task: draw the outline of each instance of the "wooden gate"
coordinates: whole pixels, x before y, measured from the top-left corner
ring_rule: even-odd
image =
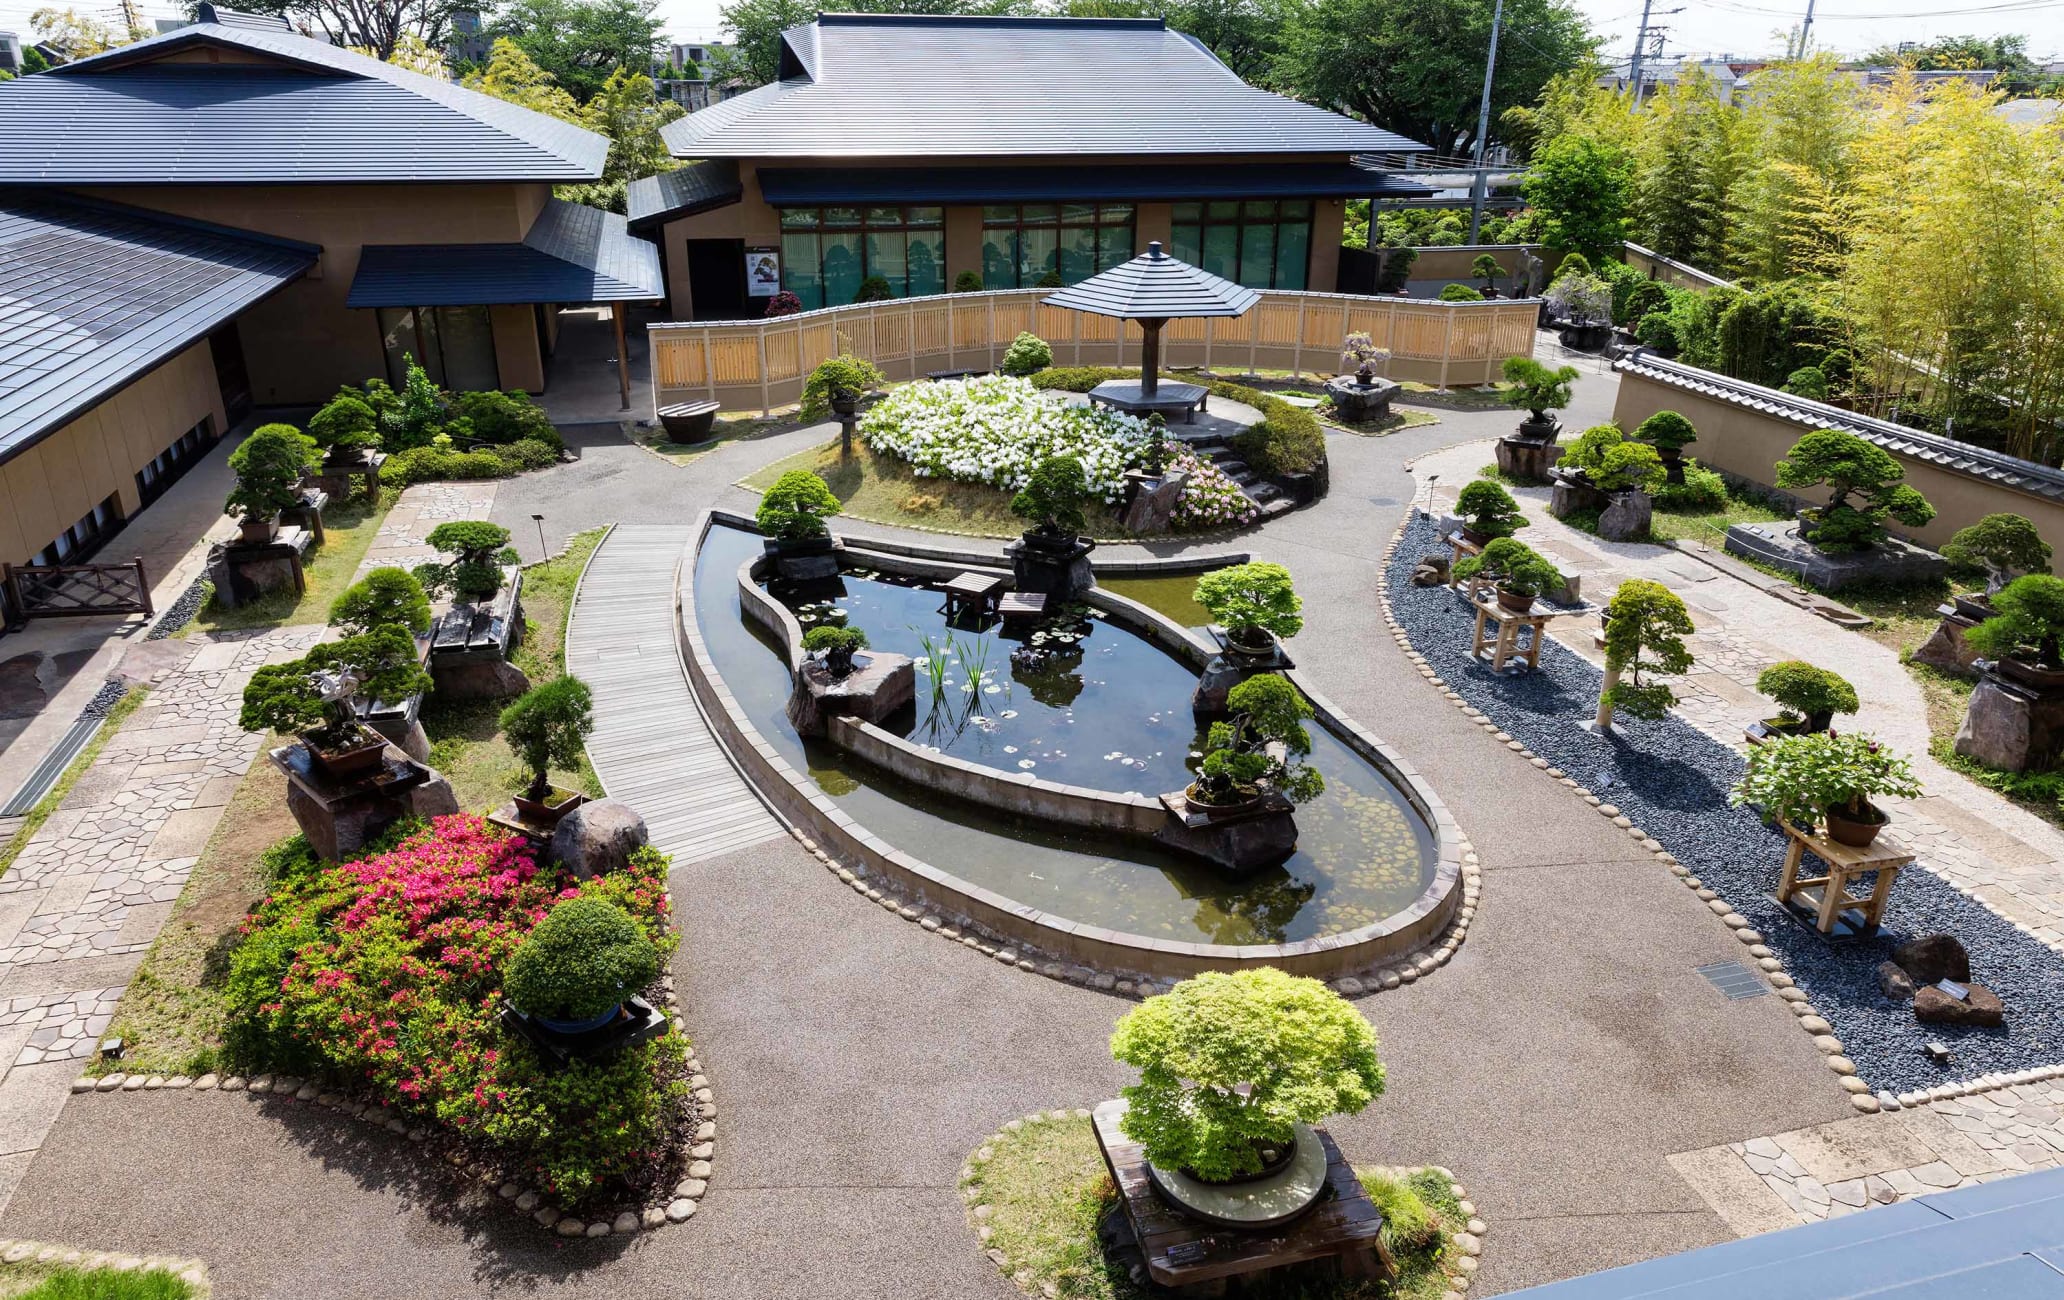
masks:
[[[0,566],[0,580],[5,582],[10,626],[20,626],[25,620],[41,617],[76,617],[127,614],[153,615],[150,588],[141,557],[122,564],[54,566]]]

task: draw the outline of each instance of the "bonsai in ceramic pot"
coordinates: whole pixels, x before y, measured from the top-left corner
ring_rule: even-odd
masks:
[[[1992,598],[1993,616],[1965,631],[1966,640],[1981,654],[1991,658],[2002,675],[2045,689],[2064,686],[2064,649],[2060,649],[2060,639],[2064,639],[2064,580],[2047,574],[2027,574],[2009,583]]]
[[[503,583],[502,562],[515,562],[515,553],[508,549],[512,536],[506,527],[484,521],[462,520],[443,523],[432,529],[424,541],[452,559],[417,566],[413,573],[427,591],[440,594],[450,592],[463,599],[479,601],[493,598]]]
[[[1781,707],[1780,716],[1762,721],[1764,732],[1777,735],[1827,732],[1835,714],[1855,714],[1861,706],[1855,687],[1838,674],[1798,659],[1774,663],[1760,673],[1755,688]]]
[[[1246,809],[1272,790],[1294,803],[1303,803],[1324,791],[1323,777],[1303,763],[1312,746],[1303,724],[1314,712],[1289,680],[1279,674],[1269,673],[1253,676],[1231,688],[1226,699],[1231,719],[1212,723],[1207,733],[1206,749],[1197,778],[1185,793],[1190,804],[1201,809],[1226,811]]]
[[[805,651],[813,655],[821,655],[824,668],[833,679],[842,680],[853,672],[855,653],[866,647],[868,639],[863,630],[846,627],[820,626],[809,629],[804,635],[802,644]]]
[[[1511,535],[1529,522],[1519,512],[1517,502],[1502,485],[1491,479],[1478,479],[1464,486],[1457,495],[1456,510],[1462,521],[1460,530],[1464,539],[1474,545],[1482,546],[1497,538]]]
[[[1225,631],[1228,651],[1254,659],[1271,656],[1278,649],[1278,639],[1296,635],[1302,629],[1301,598],[1296,594],[1290,572],[1282,565],[1264,562],[1250,562],[1207,572],[1199,577],[1192,596]]]
[[[1698,440],[1696,428],[1688,418],[1673,410],[1662,410],[1648,417],[1637,426],[1633,436],[1636,442],[1652,446],[1660,457],[1670,483],[1684,482],[1683,448]]]
[[[524,792],[516,797],[516,804],[528,821],[551,823],[582,801],[581,792],[553,787],[548,772],[553,765],[565,770],[576,768],[583,757],[585,742],[593,727],[591,691],[582,680],[569,674],[533,687],[502,710],[498,723],[504,738],[532,774]]]
[[[1887,518],[1917,528],[1931,521],[1937,512],[1919,491],[1903,483],[1903,469],[1890,452],[1852,433],[1834,428],[1809,431],[1776,464],[1776,486],[1788,490],[1825,487],[1830,495],[1825,505],[1800,511],[1800,537],[1825,552],[1865,550],[1887,537]]]
[[[1825,732],[1781,737],[1750,749],[1743,776],[1729,794],[1733,805],[1754,804],[1768,816],[1806,830],[1823,821],[1828,837],[1855,848],[1869,845],[1889,818],[1870,801],[1876,796],[1916,797],[1923,791],[1906,760],[1866,734]]]
[[[1992,614],[1991,598],[2017,578],[2029,574],[2049,574],[2052,551],[2028,518],[2014,513],[1994,513],[1956,532],[1941,549],[1941,554],[1952,563],[1967,568],[1982,568],[1986,574],[1986,588],[1982,597],[1956,596],[1958,610],[1967,617],[1983,619]]]
[[[1497,277],[1504,271],[1494,255],[1487,253],[1480,253],[1473,259],[1471,267],[1472,275],[1482,281],[1481,292],[1485,298],[1496,298],[1498,291],[1496,285]]]
[[[821,477],[812,471],[799,469],[785,472],[765,494],[755,516],[756,524],[780,556],[827,555],[833,548],[833,540],[824,519],[841,513],[841,503]]]
[[[1464,557],[1455,564],[1454,574],[1461,579],[1483,578],[1495,582],[1498,603],[1502,609],[1521,614],[1529,612],[1536,598],[1547,592],[1561,590],[1566,580],[1550,561],[1516,538],[1503,537],[1491,540],[1478,555]]]
[[[1164,1188],[1185,1179],[1220,1188],[1266,1179],[1289,1164],[1303,1144],[1317,1142],[1309,1127],[1336,1114],[1357,1114],[1384,1092],[1385,1076],[1372,1027],[1353,1006],[1318,980],[1264,967],[1232,973],[1206,972],[1145,1001],[1118,1020],[1110,1045],[1116,1061],[1138,1068],[1140,1081],[1122,1090],[1127,1107],[1119,1129],[1142,1148],[1150,1169]],[[1322,1174],[1300,1203],[1264,1209],[1270,1223],[1289,1221],[1317,1202],[1325,1181]]]
[[[307,432],[326,453],[326,464],[333,466],[357,465],[364,461],[366,452],[380,449],[382,442],[377,413],[358,390],[346,388],[309,419]]]
[[[1572,386],[1581,374],[1575,367],[1564,366],[1551,369],[1529,356],[1507,357],[1502,367],[1503,379],[1515,386],[1506,392],[1505,399],[1511,406],[1529,413],[1512,436],[1531,443],[1551,443],[1559,435],[1561,427],[1554,411],[1568,407],[1572,399]]]
[[[225,503],[224,510],[239,517],[243,543],[256,545],[267,543],[274,537],[280,512],[301,503],[303,476],[321,464],[322,455],[315,441],[290,425],[276,423],[259,426],[230,455],[227,462],[237,480]]]
[[[510,955],[501,988],[510,1004],[550,1031],[571,1035],[604,1029],[618,1018],[623,1002],[647,986],[659,975],[662,962],[660,948],[623,908],[601,897],[578,896],[558,902]]]
[[[416,644],[406,627],[387,625],[317,646],[300,660],[258,668],[243,692],[240,725],[246,730],[297,733],[317,767],[337,781],[356,779],[379,767],[386,740],[358,722],[356,700],[400,700],[431,687],[430,677],[421,668]]]
[[[1361,330],[1347,334],[1342,342],[1341,363],[1344,372],[1351,371],[1356,386],[1366,388],[1374,385],[1379,368],[1391,359],[1392,354],[1389,349],[1376,346],[1370,334]]]

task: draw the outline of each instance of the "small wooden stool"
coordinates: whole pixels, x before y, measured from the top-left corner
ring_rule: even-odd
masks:
[[[945,596],[944,613],[949,620],[970,610],[981,616],[989,616],[1007,581],[1001,577],[969,572],[963,572],[945,583],[941,589]]]
[[[1863,937],[1876,933],[1897,872],[1917,858],[1903,843],[1882,831],[1869,846],[1861,848],[1845,845],[1785,822],[1781,826],[1790,841],[1775,899],[1793,912],[1813,918],[1820,933],[1843,938]],[[1827,875],[1804,877],[1799,875],[1804,855],[1809,849],[1828,867]],[[1868,895],[1851,895],[1849,882],[1875,871],[1875,886]]]
[[[1005,624],[1041,618],[1045,613],[1047,593],[1013,591],[1003,596],[998,604],[998,611]]]
[[[1451,562],[1449,586],[1473,600],[1486,583],[1481,577],[1470,581],[1466,589],[1464,585],[1465,580],[1455,573],[1455,568],[1462,559],[1479,554],[1483,547],[1464,538],[1458,530],[1446,538],[1453,551]]]

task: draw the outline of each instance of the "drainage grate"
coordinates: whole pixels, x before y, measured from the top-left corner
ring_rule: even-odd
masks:
[[[1767,995],[1771,987],[1755,973],[1735,960],[1696,968],[1697,973],[1704,977],[1730,1000],[1741,1000]]]
[[[4,807],[0,807],[0,816],[16,816],[28,813],[56,783],[71,762],[91,740],[101,727],[104,718],[96,713],[79,718],[52,747]]]

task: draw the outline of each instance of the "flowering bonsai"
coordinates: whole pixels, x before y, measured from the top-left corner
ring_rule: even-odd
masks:
[[[1481,577],[1495,582],[1501,596],[1508,595],[1514,599],[1500,602],[1510,608],[1523,611],[1531,606],[1534,599],[1545,592],[1560,589],[1566,580],[1550,561],[1516,538],[1502,537],[1491,540],[1479,554],[1464,557],[1454,565],[1455,577],[1468,579]]]
[[[828,537],[829,531],[823,519],[841,513],[841,504],[822,478],[813,471],[798,469],[785,472],[765,494],[754,516],[759,529],[778,542],[801,543]]]
[[[1783,712],[1779,718],[1766,720],[1765,727],[1774,732],[1810,733],[1827,731],[1835,714],[1855,714],[1861,705],[1854,686],[1838,674],[1800,660],[1788,660],[1773,664],[1761,672],[1756,683],[1756,689],[1779,705]]]
[[[556,903],[509,957],[502,990],[512,1005],[561,1033],[598,1029],[614,1020],[623,1001],[655,980],[662,964],[660,950],[623,908],[603,898],[581,896]]]
[[[2049,573],[2052,548],[2042,539],[2032,522],[2022,515],[1995,512],[1956,532],[1940,551],[1944,558],[1959,566],[1983,568],[1987,575],[1986,596],[1995,595],[2013,580],[2028,573]]]
[[[2064,650],[2060,650],[2060,638],[2064,638],[2064,580],[2047,574],[2027,574],[2006,585],[1991,599],[1996,614],[1966,631],[1966,640],[1982,654],[1999,661],[2016,662],[2041,671],[2064,672]]]
[[[1296,803],[1305,802],[1324,791],[1323,777],[1302,762],[1312,747],[1303,722],[1314,715],[1311,707],[1285,676],[1266,672],[1233,686],[1226,697],[1231,720],[1214,722],[1207,733],[1206,751],[1193,792],[1198,802],[1210,805],[1240,804],[1272,789]]]
[[[230,455],[227,461],[237,480],[225,503],[224,510],[242,519],[246,541],[268,541],[279,513],[301,502],[301,478],[323,460],[315,441],[289,425],[274,423],[258,427]]]
[[[502,710],[498,724],[504,738],[531,773],[524,797],[539,806],[556,805],[548,770],[555,765],[563,770],[576,767],[583,757],[585,742],[593,727],[591,691],[582,680],[569,674],[533,687]]]
[[[1347,334],[1342,343],[1341,362],[1344,369],[1352,369],[1358,385],[1365,387],[1372,385],[1378,367],[1388,362],[1393,354],[1389,349],[1376,346],[1369,332],[1358,331]]]
[[[853,671],[855,653],[867,645],[867,636],[863,630],[846,627],[820,626],[809,629],[803,636],[803,647],[807,653],[823,655],[826,668],[833,678],[843,679]]]
[[[1301,598],[1296,594],[1288,568],[1268,562],[1249,562],[1208,572],[1199,577],[1192,596],[1223,629],[1234,648],[1261,654],[1271,648],[1274,639],[1294,636],[1302,629]]]
[[[432,618],[430,605],[422,585],[410,573],[398,567],[384,566],[372,570],[338,596],[329,612],[330,622],[350,634],[364,633],[383,626],[398,626],[419,637],[430,630]]]
[[[1890,453],[1851,432],[1823,428],[1804,435],[1776,465],[1776,486],[1789,490],[1825,486],[1830,494],[1826,505],[1801,512],[1801,536],[1820,550],[1834,552],[1865,549],[1885,538],[1887,518],[1918,528],[1934,518],[1936,511],[1920,492],[1902,482],[1903,468]]]
[[[799,314],[802,310],[802,305],[798,296],[791,291],[780,290],[769,298],[764,313],[766,318],[776,318]]]
[[[835,413],[842,415],[853,415],[860,397],[886,382],[884,375],[873,363],[863,358],[841,354],[826,359],[815,367],[806,380],[802,391],[799,414],[805,421],[820,421]]]
[[[1180,983],[1171,992],[1148,999],[1119,1020],[1112,1038],[1113,1056],[1140,1071],[1140,1082],[1122,1090],[1128,1107],[1120,1127],[1154,1165],[1216,1183],[1255,1175],[1296,1141],[1296,1126],[1360,1111],[1383,1092],[1385,1077],[1372,1027],[1350,1004],[1317,980],[1264,967],[1230,974],[1211,972]]]
[[[503,554],[512,538],[508,528],[485,521],[462,520],[440,524],[424,538],[428,545],[454,558],[446,562],[418,565],[413,573],[427,591],[440,594],[450,591],[463,598],[479,600],[489,599],[501,588]]]
[[[1009,504],[1012,514],[1033,522],[1033,531],[1051,538],[1074,538],[1086,524],[1084,505],[1089,500],[1090,490],[1081,462],[1073,456],[1051,456],[1040,462],[1033,470],[1025,486],[1014,495]]]
[[[1601,692],[1598,724],[1609,727],[1613,711],[1620,710],[1647,721],[1661,719],[1676,700],[1669,686],[1644,679],[1644,674],[1678,675],[1688,670],[1694,659],[1682,639],[1696,630],[1681,599],[1659,583],[1633,578],[1620,584],[1606,611],[1605,654],[1609,685]]]
[[[1572,398],[1572,385],[1580,376],[1580,371],[1571,365],[1551,369],[1529,356],[1513,356],[1506,359],[1502,367],[1503,379],[1515,386],[1507,391],[1505,400],[1515,408],[1527,410],[1530,416],[1519,425],[1517,436],[1530,441],[1553,441],[1561,426],[1552,412],[1568,406]]]
[[[245,731],[295,733],[319,754],[347,752],[369,743],[357,719],[356,701],[399,701],[432,687],[431,678],[422,670],[415,642],[405,628],[389,625],[316,646],[300,660],[258,668],[243,692],[239,724]]]
[[[1744,773],[1729,795],[1733,805],[1754,804],[1768,816],[1807,830],[1825,819],[1831,836],[1841,842],[1860,846],[1868,843],[1888,818],[1870,802],[1874,795],[1916,798],[1922,790],[1907,761],[1866,734],[1825,732],[1782,737],[1751,748]]]
[[[1528,522],[1519,512],[1517,503],[1502,485],[1491,479],[1478,479],[1464,486],[1457,497],[1456,510],[1463,520],[1462,530],[1467,540],[1480,545],[1497,538],[1511,535]]]

